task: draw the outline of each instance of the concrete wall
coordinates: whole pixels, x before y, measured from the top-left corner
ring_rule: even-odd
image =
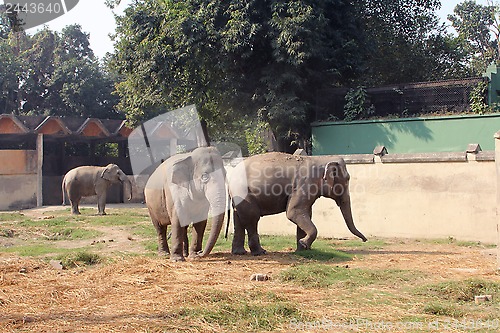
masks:
[[[37,155],[36,151],[26,150],[0,150],[0,205],[0,210],[5,210],[29,208],[36,206],[37,202],[37,169],[36,165],[37,161]]]
[[[348,169],[351,176],[350,188],[353,214],[357,228],[367,237],[445,238],[450,237],[460,240],[497,243],[496,220],[496,178],[495,163],[491,158],[484,161],[475,161],[473,155],[469,155],[469,159],[462,161],[421,162],[415,163],[410,155],[389,159],[387,154],[384,162],[355,164],[348,164]],[[320,237],[355,238],[347,229],[340,212],[334,201],[320,197],[313,207],[313,221],[317,227]],[[284,214],[262,217],[259,226],[259,234],[274,234],[295,235],[296,226],[287,220]],[[421,161],[421,156],[415,157]]]
[[[350,189],[353,214],[357,228],[367,237],[395,237],[432,239],[452,237],[459,240],[497,243],[496,225],[496,172],[493,152],[482,152],[478,154],[468,154],[464,153],[445,154],[389,154],[380,158],[373,155],[344,155],[351,176]],[[344,222],[340,211],[333,200],[320,197],[313,206],[313,221],[318,229],[319,237],[356,238],[348,230]],[[263,217],[259,223],[259,233],[271,235],[295,235],[297,227],[282,214]],[[143,189],[148,177],[142,175],[134,180],[134,203],[144,200]],[[234,168],[229,164],[226,168],[229,178]]]
[[[464,150],[469,143],[479,143],[483,150],[494,151],[494,142],[491,137],[500,127],[500,115],[496,114],[486,115],[409,118],[382,120],[373,120],[346,122],[317,122],[312,124],[313,155],[336,154],[359,154],[372,153],[374,146],[384,145],[390,153],[451,152]]]

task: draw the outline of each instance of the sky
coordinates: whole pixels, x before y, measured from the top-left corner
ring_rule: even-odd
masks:
[[[457,4],[459,4],[464,2],[467,0],[441,0],[441,8],[438,12],[438,14],[442,19],[445,22],[449,24],[450,22],[446,19],[449,14],[453,14],[453,10]],[[486,5],[488,4],[488,0],[476,0],[475,2],[482,5]],[[495,3],[498,0],[494,0]]]
[[[112,11],[110,8],[106,7],[103,0],[80,0],[78,4],[71,10],[67,13],[47,23],[48,27],[52,30],[57,31],[61,31],[65,26],[73,24],[80,24],[84,32],[89,33],[91,47],[97,57],[103,58],[107,52],[113,52],[113,43],[109,35],[115,32],[115,21],[113,12],[120,15],[123,11],[134,0],[123,0],[119,7]],[[446,19],[447,15],[452,13],[456,5],[466,0],[441,0],[442,6],[438,13],[444,22],[449,23]],[[488,3],[488,0],[476,0],[477,3],[484,5]],[[35,33],[40,27],[28,29],[28,33]]]
[[[46,24],[51,30],[60,32],[65,27],[72,24],[80,24],[82,27],[82,31],[89,34],[91,47],[97,57],[103,58],[107,52],[113,52],[113,43],[109,35],[115,32],[115,20],[113,12],[117,14],[122,14],[124,9],[128,7],[132,0],[122,0],[119,6],[113,10],[107,7],[104,0],[79,0],[78,4],[71,10],[65,14],[51,21]],[[31,35],[43,27],[40,26],[27,30]],[[4,1],[0,0],[0,3]]]

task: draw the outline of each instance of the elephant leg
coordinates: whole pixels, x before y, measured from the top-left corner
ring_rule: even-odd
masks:
[[[298,229],[302,229],[300,233],[297,229],[297,243],[298,245],[297,250],[310,249],[312,244],[317,236],[317,229],[311,220],[312,214],[311,208],[307,209],[307,210],[295,208],[289,208],[286,213],[289,220],[296,224]],[[299,236],[304,236],[300,238]]]
[[[301,228],[297,226],[296,238],[297,240],[297,250],[301,250],[305,249],[302,245],[300,241],[302,239],[308,235],[301,229]]]
[[[75,198],[70,198],[71,210],[72,214],[79,215],[80,213],[79,208],[79,204],[81,197],[73,197]]]
[[[158,255],[166,255],[170,253],[167,241],[167,227],[166,225],[162,225],[157,222],[153,222],[154,225],[156,229],[158,236]]]
[[[98,195],[98,215],[106,215],[105,211],[106,197],[106,192],[103,193],[105,194],[102,194]]]
[[[172,249],[170,257],[170,260],[175,262],[180,261],[185,261],[184,252],[184,244],[187,243],[186,240],[187,237],[186,230],[188,228],[180,226],[178,219],[177,221],[173,220],[172,222],[171,245]]]
[[[189,254],[189,248],[188,231],[188,227],[185,227],[185,229],[183,237],[183,253],[184,257],[187,257]]]
[[[233,211],[234,227],[234,232],[232,244],[232,248],[231,253],[237,255],[243,255],[247,253],[247,252],[244,247],[245,235],[245,229],[242,225],[241,219],[236,211]]]
[[[202,250],[202,244],[203,238],[207,223],[207,220],[204,220],[193,224],[192,231],[193,238],[192,243],[189,250],[189,257],[194,258],[198,256],[198,255]]]
[[[258,218],[257,220],[251,221],[250,221],[246,227],[248,235],[248,244],[252,255],[256,256],[260,255],[268,253],[267,252],[267,251],[261,247],[260,240],[257,230],[258,222]]]

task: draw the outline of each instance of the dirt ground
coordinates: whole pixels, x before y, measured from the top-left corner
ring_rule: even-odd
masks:
[[[350,318],[361,317],[384,321],[396,320],[407,317],[414,309],[405,305],[406,293],[400,301],[365,303],[358,307],[353,306],[349,291],[340,285],[324,289],[304,288],[291,283],[282,282],[276,278],[280,272],[303,262],[290,251],[278,251],[260,257],[244,256],[234,256],[225,252],[216,252],[202,260],[173,263],[164,258],[140,255],[116,257],[109,263],[63,270],[54,268],[46,260],[27,258],[0,252],[0,332],[210,332],[237,331],[241,328],[186,316],[186,311],[194,306],[209,306],[218,300],[211,299],[218,293],[248,297],[243,295],[274,295],[297,306],[306,318],[323,318],[346,321]],[[332,266],[345,265],[350,269],[398,269],[422,272],[427,283],[474,278],[491,281],[500,281],[496,268],[496,249],[479,246],[463,246],[412,240],[391,239],[380,249],[359,250],[346,248],[341,250],[354,255],[353,259],[341,264],[333,262]],[[109,233],[104,237],[117,240],[106,245],[125,249],[130,246],[125,233],[120,232],[119,228],[107,227],[101,230]],[[285,321],[272,330],[277,332],[314,331],[314,328],[302,328]],[[250,276],[255,273],[267,274],[271,279],[266,281],[251,281]],[[324,327],[315,331],[373,331],[369,329],[356,328],[328,330]],[[384,293],[391,290],[372,290],[368,287],[364,292],[373,292],[376,298],[384,297]]]

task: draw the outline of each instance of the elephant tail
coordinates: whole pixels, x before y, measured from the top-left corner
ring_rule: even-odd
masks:
[[[230,213],[232,209],[232,202],[230,193],[228,194],[227,211],[227,219],[225,233],[224,237],[227,241],[228,238],[228,236],[230,221]]]
[[[62,192],[62,205],[65,206],[66,204],[66,195],[67,197],[66,190],[66,180],[65,182],[66,176],[64,176],[62,182],[61,188]]]

